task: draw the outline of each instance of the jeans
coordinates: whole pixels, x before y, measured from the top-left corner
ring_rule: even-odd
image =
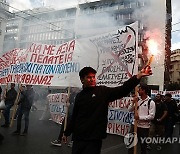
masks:
[[[21,123],[22,117],[24,114],[25,120],[25,125],[24,132],[28,133],[26,132],[28,132],[29,120],[29,115],[30,109],[22,109],[22,107],[19,111],[18,117],[17,120],[17,131],[19,131],[20,133],[21,129]]]
[[[14,104],[6,104],[6,107],[4,111],[3,110],[3,114],[5,119],[5,125],[9,125],[10,111],[10,110],[13,105]]]
[[[140,143],[141,150],[141,154],[147,154],[147,146],[146,142],[142,143],[141,138],[147,138],[149,135],[149,128],[143,128],[137,127],[137,131],[138,143]],[[128,154],[133,154],[134,150],[134,147],[128,149]],[[130,133],[134,132],[134,126],[132,126],[130,132]]]

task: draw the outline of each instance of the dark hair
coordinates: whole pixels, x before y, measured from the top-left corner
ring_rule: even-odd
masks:
[[[141,84],[139,87],[143,90],[144,90],[147,95],[149,91],[149,90],[148,86],[145,84]]]
[[[173,96],[169,93],[167,93],[164,95],[171,98]]]
[[[85,67],[81,69],[79,73],[80,78],[83,78],[90,73],[96,74],[98,72],[96,70],[91,67]]]

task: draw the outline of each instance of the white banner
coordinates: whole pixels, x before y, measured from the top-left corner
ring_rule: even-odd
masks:
[[[67,100],[68,94],[66,93],[57,93],[55,94],[50,94],[47,96],[49,103],[50,112],[52,120],[57,123],[60,124],[62,124],[62,122],[66,115],[67,109]]]
[[[109,105],[108,114],[108,118],[107,133],[119,135],[124,136],[130,131],[132,120],[133,122],[134,117],[134,113],[128,111],[127,108],[128,106],[131,102],[132,98],[130,97],[127,97],[120,99],[110,103]]]
[[[180,100],[180,90],[170,91],[161,91],[155,90],[151,90],[151,97],[154,98],[157,94],[166,95],[164,94],[169,93],[173,96],[171,97],[177,100]]]
[[[78,74],[80,69],[81,69],[85,66],[91,66],[97,70],[97,84],[100,85],[115,86],[123,84],[128,78],[132,75],[137,73],[137,62],[138,56],[137,52],[138,30],[138,26],[136,22],[134,24],[126,26],[118,30],[100,35],[82,39],[72,40],[63,44],[59,45],[51,45],[34,43],[27,49],[15,49],[6,53],[0,57],[0,83],[3,84],[10,82],[25,84],[53,86],[80,87],[81,85]]]

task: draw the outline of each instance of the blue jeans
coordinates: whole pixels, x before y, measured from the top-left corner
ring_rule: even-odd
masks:
[[[3,110],[3,114],[5,119],[5,125],[9,125],[9,121],[10,117],[9,119],[10,115],[10,110],[13,105],[14,104],[6,104],[6,107],[4,111]]]
[[[24,109],[20,108],[17,120],[17,131],[19,131],[20,133],[21,129],[21,123],[22,117],[24,114],[25,120],[25,125],[24,132],[28,133],[26,132],[28,132],[29,120],[29,114],[30,110],[28,109]]]

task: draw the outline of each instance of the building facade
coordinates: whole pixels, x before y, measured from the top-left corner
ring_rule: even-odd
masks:
[[[180,84],[180,49],[175,49],[177,50],[172,51],[171,55],[170,59],[171,57],[170,72],[170,80],[172,83],[176,83]]]
[[[10,8],[6,5],[9,4],[5,1],[7,0],[0,0],[0,54],[1,54],[3,50],[3,46],[5,33],[6,25],[8,18],[12,18],[13,16],[13,14],[8,11],[9,9]]]

